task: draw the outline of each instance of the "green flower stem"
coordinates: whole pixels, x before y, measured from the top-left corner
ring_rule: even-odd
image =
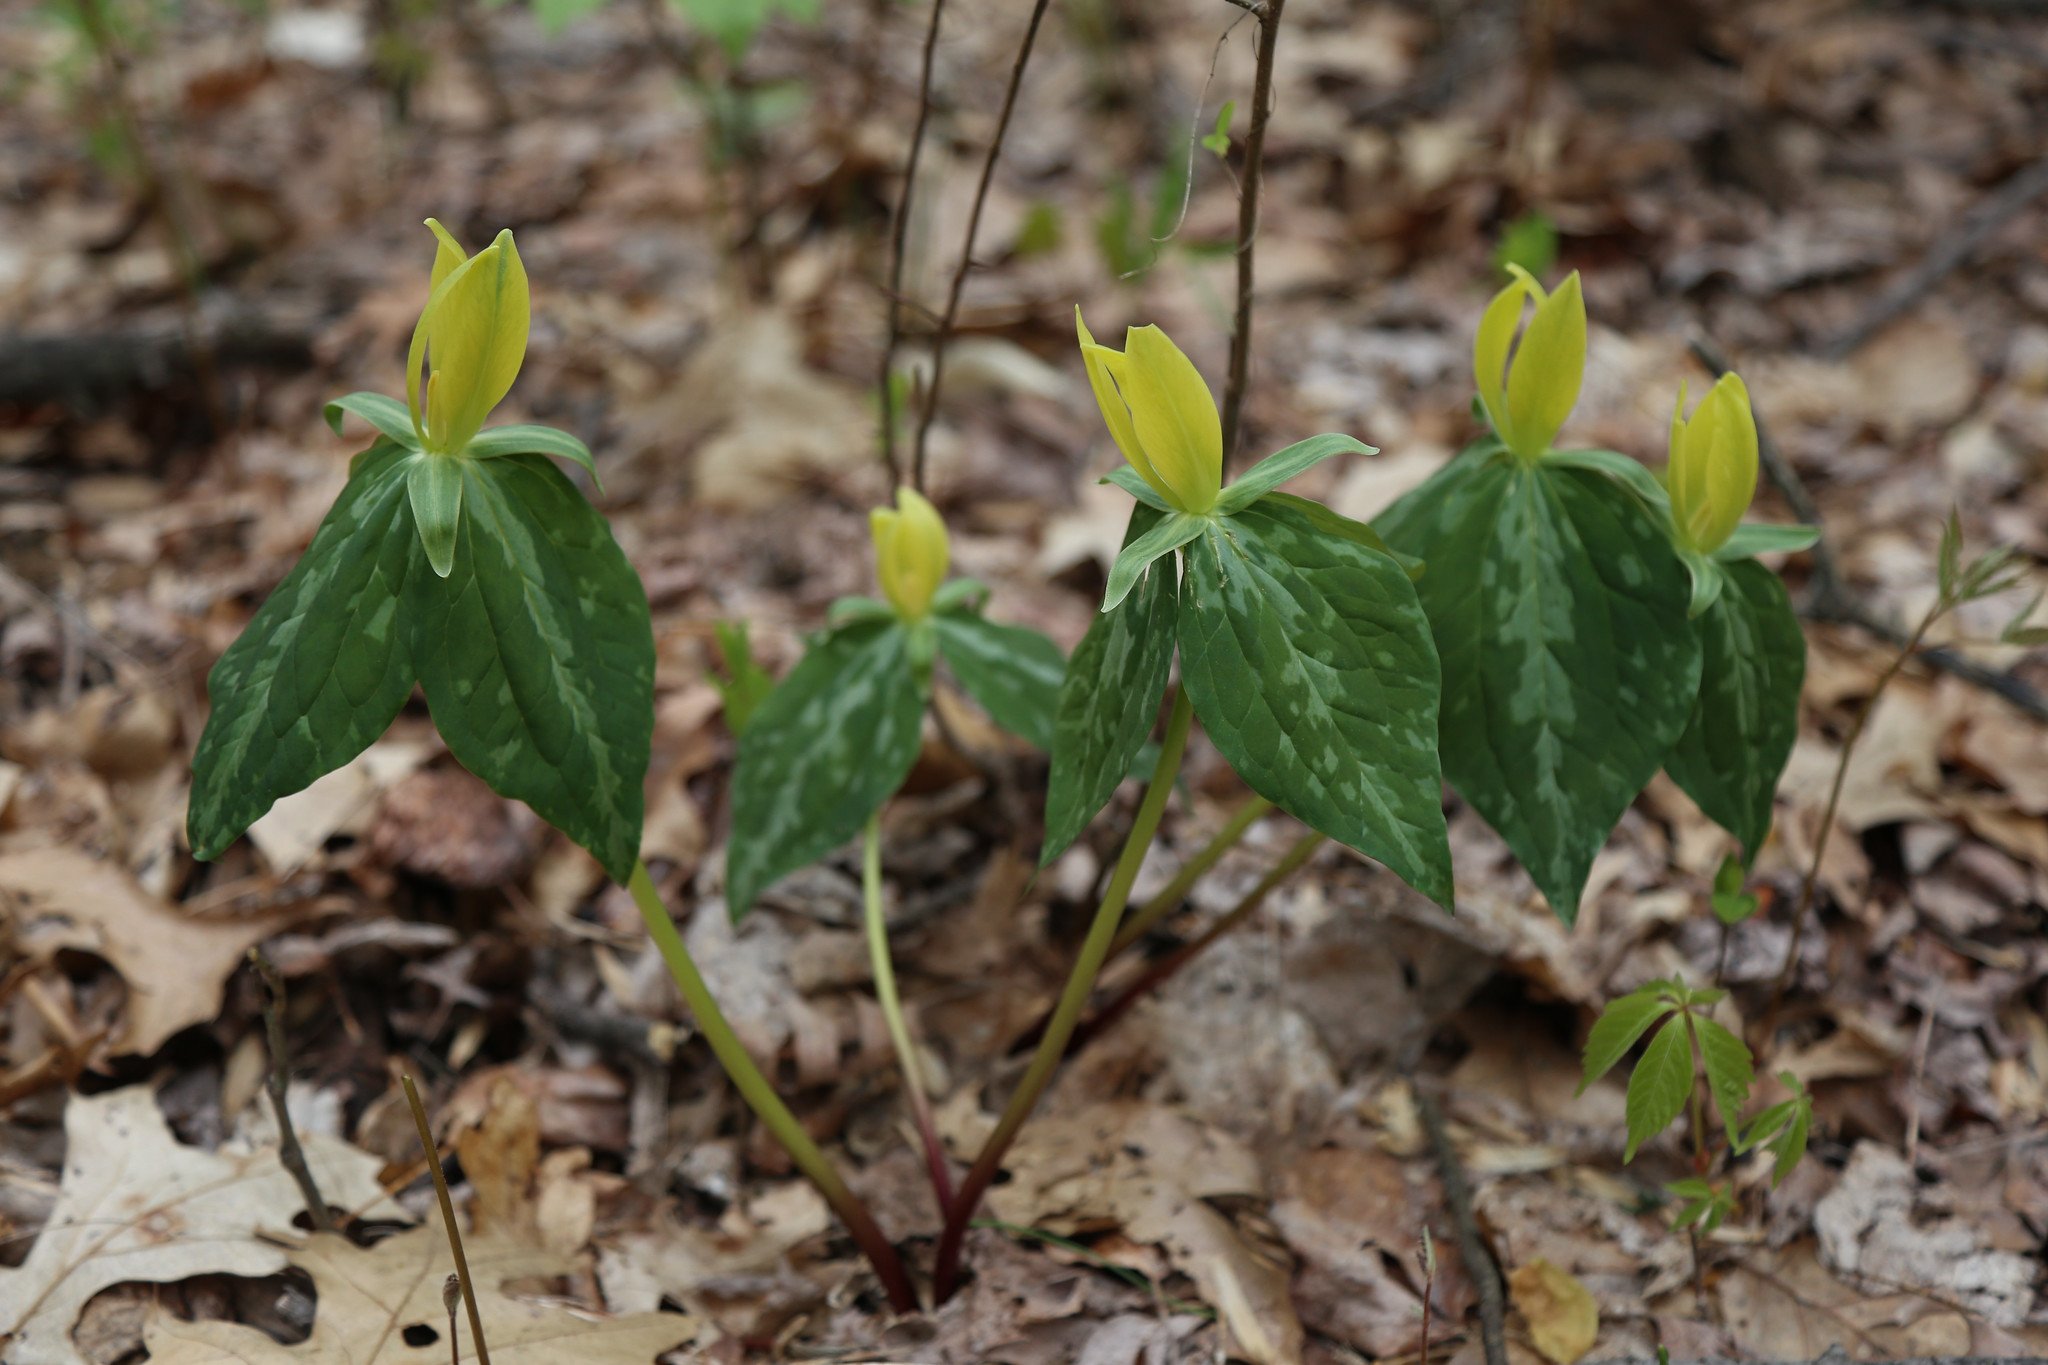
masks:
[[[1108,886],[1043,1038],[1002,1116],[961,1185],[949,1211],[938,1248],[934,1276],[934,1301],[944,1303],[956,1287],[965,1233],[983,1194],[993,1181],[1012,1142],[1053,1078],[1112,945],[1134,882],[1157,829],[1182,760],[1193,717],[1192,704],[1184,690],[1176,692],[1155,769]]]
[[[1306,864],[1326,840],[1326,836],[1312,831],[1299,839],[1236,905],[1197,936],[1151,966],[1076,1030],[1066,1050],[1076,1053],[1141,1000],[1153,993],[1190,961],[1253,915],[1273,889]]]
[[[716,1003],[642,862],[635,865],[628,889],[708,1045],[742,1097],[832,1207],[869,1260],[883,1286],[892,1308],[901,1313],[916,1312],[919,1304],[900,1257],[860,1199],[848,1187],[830,1161],[775,1092],[770,1082],[751,1058]]]
[[[934,1122],[923,1068],[903,1011],[888,941],[882,889],[879,814],[869,817],[863,836],[862,876],[865,930],[877,998],[900,1066],[906,1097],[925,1157],[928,1173],[942,1216],[952,1203],[953,1189],[947,1159]]]
[[[1273,803],[1255,794],[1245,801],[1204,848],[1185,864],[1167,885],[1128,917],[1109,950],[1111,958],[1118,956],[1178,908],[1195,882],[1219,861],[1221,857],[1239,842],[1252,824],[1273,808]]]

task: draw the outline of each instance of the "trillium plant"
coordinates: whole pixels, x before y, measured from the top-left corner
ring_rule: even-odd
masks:
[[[1681,395],[1664,478],[1618,452],[1553,448],[1581,387],[1587,322],[1576,275],[1551,292],[1521,272],[1486,308],[1473,353],[1486,435],[1368,528],[1282,486],[1333,455],[1376,453],[1350,435],[1320,434],[1277,451],[1226,485],[1219,411],[1198,369],[1156,325],[1129,328],[1120,349],[1097,342],[1076,310],[1081,365],[1124,466],[1108,476],[1133,502],[1099,612],[1069,661],[1040,633],[988,619],[984,586],[950,576],[950,540],[937,508],[910,488],[870,518],[879,596],[838,601],[794,668],[772,689],[751,659],[743,626],[721,631],[736,757],[724,894],[736,921],[786,875],[858,839],[869,958],[943,1222],[930,1288],[940,1302],[957,1286],[966,1230],[1018,1133],[1073,1044],[1104,962],[1140,937],[1262,813],[1277,806],[1311,830],[1241,905],[1185,951],[1196,951],[1331,839],[1369,856],[1448,911],[1455,897],[1442,790],[1446,778],[1502,835],[1559,916],[1572,919],[1595,851],[1660,766],[1741,843],[1715,901],[1741,902],[1742,870],[1768,832],[1773,791],[1791,745],[1805,650],[1782,585],[1753,556],[1810,543],[1808,530],[1742,525],[1757,480],[1757,435],[1741,380],[1724,376],[1688,417]],[[509,231],[472,256],[430,219],[437,250],[407,362],[405,400],[358,392],[327,406],[336,433],[354,416],[375,431],[306,552],[209,675],[212,713],[195,756],[188,838],[200,859],[215,858],[276,801],[352,760],[383,733],[418,687],[452,755],[504,797],[520,799],[582,846],[631,894],[707,1044],[747,1104],[830,1202],[899,1312],[920,1302],[901,1255],[738,1041],[639,856],[653,710],[654,648],[646,595],[608,526],[557,461],[596,473],[584,443],[545,426],[485,424],[519,374],[531,318],[528,281]],[[1060,857],[1136,771],[1148,780],[1073,967],[1005,1109],[956,1185],[933,1124],[918,1052],[896,990],[883,898],[881,812],[915,765],[935,687],[946,677],[1008,732],[1050,752],[1041,863]],[[1646,1054],[1667,1106],[1680,1038],[1713,1084],[1734,1152],[1795,1129],[1795,1118],[1738,1126],[1708,997],[1671,983],[1618,1004],[1595,1032],[1589,1081],[1662,1020]],[[1129,900],[1197,723],[1254,795],[1156,897],[1133,910]]]

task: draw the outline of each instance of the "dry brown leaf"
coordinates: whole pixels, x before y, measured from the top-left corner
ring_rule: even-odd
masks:
[[[1599,1333],[1599,1311],[1591,1293],[1578,1279],[1546,1259],[1539,1258],[1517,1267],[1508,1278],[1514,1304],[1528,1325],[1533,1344],[1553,1365],[1572,1365],[1592,1348]]]
[[[270,1238],[294,1236],[293,1218],[304,1209],[297,1186],[269,1147],[250,1153],[209,1152],[176,1142],[148,1086],[71,1099],[65,1115],[67,1147],[64,1182],[49,1220],[20,1268],[0,1273],[0,1353],[10,1365],[86,1365],[69,1333],[86,1301],[110,1285],[129,1281],[170,1282],[208,1273],[263,1276],[285,1269],[288,1258]],[[377,1159],[316,1132],[302,1137],[309,1165],[329,1203],[377,1217],[404,1217],[376,1183]]]
[[[442,1284],[454,1266],[443,1229],[428,1224],[364,1249],[335,1234],[316,1235],[290,1254],[290,1263],[312,1276],[319,1306],[310,1337],[289,1347],[250,1327],[218,1321],[187,1322],[158,1311],[147,1324],[145,1338],[153,1365],[434,1365],[450,1359]],[[696,1338],[696,1320],[679,1314],[647,1313],[611,1318],[582,1314],[558,1305],[511,1297],[504,1288],[508,1282],[572,1273],[575,1262],[494,1237],[466,1237],[465,1251],[492,1359],[504,1365],[649,1365],[657,1355]],[[476,1358],[465,1321],[458,1361]]]
[[[18,941],[31,958],[46,962],[61,948],[85,951],[107,960],[129,985],[126,1025],[110,1046],[115,1053],[153,1054],[173,1035],[187,1027],[213,1020],[220,1011],[225,982],[251,947],[279,929],[290,917],[278,914],[227,921],[190,918],[143,890],[121,869],[73,849],[51,847],[0,855],[0,913],[17,925]]]

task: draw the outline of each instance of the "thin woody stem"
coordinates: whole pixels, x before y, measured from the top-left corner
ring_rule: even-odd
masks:
[[[628,888],[706,1042],[743,1099],[836,1212],[875,1270],[892,1307],[899,1312],[915,1312],[919,1304],[900,1257],[869,1212],[784,1102],[750,1056],[713,998],[643,863],[636,863]]]
[[[865,931],[878,1002],[899,1063],[905,1094],[926,1160],[928,1174],[942,1217],[951,1204],[954,1192],[946,1154],[938,1135],[919,1052],[909,1030],[900,999],[888,938],[881,874],[879,815],[869,817],[863,839],[862,875]]]
[[[934,337],[931,375],[915,436],[913,451],[913,482],[918,491],[926,490],[928,432],[935,417],[940,396],[947,343],[956,324],[966,279],[972,268],[975,242],[995,169],[1016,106],[1018,94],[1049,0],[1035,0],[1012,71],[973,199],[961,255],[950,286],[947,302]]]
[[[1259,204],[1266,135],[1271,112],[1275,45],[1285,0],[1266,0],[1256,5],[1242,4],[1257,20],[1257,52],[1251,112],[1241,184],[1236,249],[1236,306],[1228,375],[1221,415],[1223,459],[1227,471],[1240,439],[1243,401],[1248,383],[1253,299],[1254,249],[1259,223]]]
[[[1042,1040],[1000,1119],[959,1188],[942,1233],[935,1264],[934,1299],[943,1304],[956,1288],[964,1236],[981,1198],[992,1183],[1012,1142],[1050,1083],[1062,1059],[1114,939],[1133,884],[1159,824],[1183,756],[1193,717],[1192,704],[1184,690],[1175,695],[1153,774],[1113,874]]]
[[[416,1126],[436,1193],[455,1266],[463,1303],[467,1311],[478,1365],[489,1365],[489,1357],[478,1305],[438,1148],[433,1137],[429,1120],[412,1077],[406,1074],[401,1080]]]
[[[892,488],[903,481],[897,450],[894,375],[894,361],[902,339],[903,281],[911,205],[922,147],[931,110],[935,51],[944,9],[944,0],[934,0],[923,46],[918,94],[919,104],[906,159],[900,195],[892,213],[889,268],[885,301],[887,328],[879,372],[880,441]]]

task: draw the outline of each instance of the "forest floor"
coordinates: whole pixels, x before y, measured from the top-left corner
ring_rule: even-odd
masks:
[[[435,1229],[425,1166],[397,1077],[418,1075],[451,1165],[501,1358],[1086,1362],[1411,1360],[1484,1358],[1475,1237],[1510,1280],[1507,1354],[1558,1359],[1588,1293],[1599,1323],[1590,1357],[2048,1355],[2048,728],[1956,673],[1911,664],[1869,718],[1762,1075],[1792,1074],[1814,1095],[1813,1152],[1782,1185],[1740,1162],[1737,1213],[1697,1243],[1671,1228],[1665,1185],[1691,1169],[1676,1132],[1626,1162],[1620,1080],[1578,1091],[1580,1043],[1604,1003],[1658,976],[1725,982],[1742,1019],[1766,1012],[1844,738],[1894,649],[1868,627],[1813,619],[1801,729],[1756,877],[1766,910],[1725,938],[1707,899],[1728,839],[1660,777],[1615,831],[1574,929],[1561,927],[1490,830],[1454,800],[1455,918],[1356,856],[1328,848],[1232,935],[1078,1056],[1017,1148],[971,1242],[972,1283],[936,1314],[897,1321],[823,1205],[734,1101],[620,892],[586,855],[456,767],[417,705],[358,761],[277,808],[217,864],[193,862],[182,829],[207,670],[304,547],[358,444],[329,435],[319,405],[348,390],[397,391],[439,217],[473,247],[511,226],[535,287],[527,367],[500,417],[568,427],[596,450],[602,506],[651,594],[660,662],[645,855],[739,1031],[919,1266],[937,1230],[868,976],[851,851],[786,881],[735,931],[721,910],[725,791],[734,749],[714,682],[713,623],[741,619],[776,672],[837,596],[871,591],[866,511],[889,494],[876,431],[889,220],[917,102],[926,4],[831,0],[814,23],[772,22],[737,70],[664,7],[616,2],[549,35],[523,6],[111,4],[118,78],[51,8],[5,0],[0,161],[0,1224],[0,1356],[14,1362],[447,1360]],[[1303,489],[1368,519],[1471,437],[1469,344],[1508,224],[1540,213],[1583,278],[1594,333],[1570,439],[1659,460],[1696,335],[1736,360],[1776,443],[1816,501],[1845,598],[1870,621],[1910,622],[1936,593],[1935,542],[1953,504],[1969,542],[2048,562],[2048,24],[2011,5],[1592,1],[1574,6],[1290,0],[1281,31],[1266,174],[1246,449],[1344,430],[1383,453],[1321,466]],[[1098,335],[1157,320],[1222,388],[1255,21],[1222,0],[1071,0],[1051,8],[987,205],[930,445],[930,489],[952,526],[956,569],[993,585],[991,613],[1074,643],[1089,622],[1128,507],[1072,343],[1076,302]],[[1056,994],[1132,799],[1034,879],[1042,763],[958,706],[884,825],[896,949],[947,1142],[970,1154],[1014,1079],[1013,1044]],[[1028,5],[950,0],[907,256],[908,366],[928,369],[928,316],[942,304]],[[300,1244],[304,1205],[275,1155],[259,946],[282,978],[293,1122],[355,1242]],[[1138,893],[1162,884],[1244,796],[1201,743]],[[1280,814],[1260,820],[1151,950],[1224,911],[1301,832]],[[1945,621],[1937,641],[2040,690],[2048,657],[1986,644],[2016,607],[2005,600]],[[1873,331],[1863,320],[1930,256],[1960,256]],[[197,1323],[243,1323],[242,1354],[202,1354]],[[1229,159],[1195,145],[1237,101]],[[1796,598],[1812,600],[1815,557],[1783,565]],[[1444,1197],[1447,1168],[1472,1187],[1464,1219]],[[150,156],[122,152],[125,106]]]

